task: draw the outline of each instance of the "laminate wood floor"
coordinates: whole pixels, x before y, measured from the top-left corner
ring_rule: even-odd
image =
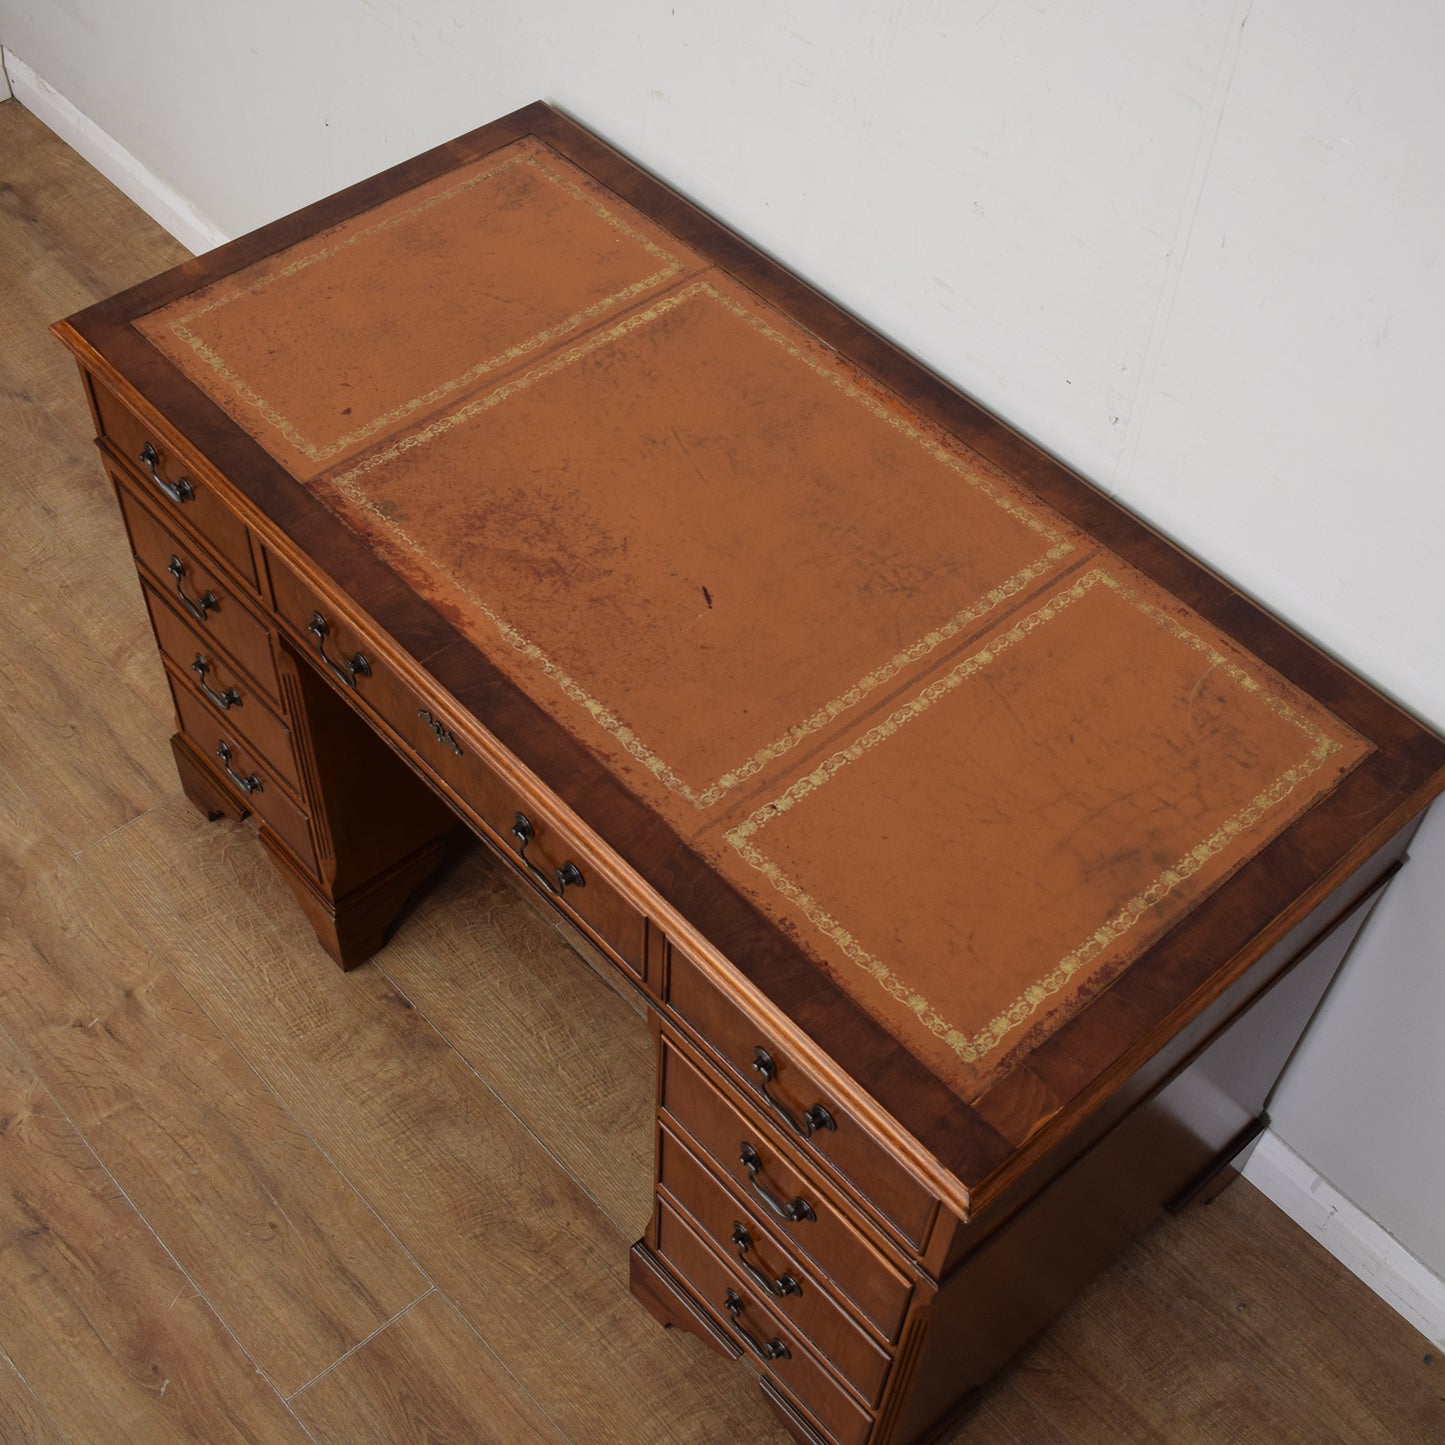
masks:
[[[645,1018],[478,849],[460,851],[377,960],[346,977],[329,964],[246,827],[207,823],[182,799],[169,757],[170,707],[115,505],[88,441],[90,425],[71,363],[45,332],[48,322],[183,258],[179,248],[13,101],[0,105],[0,1210],[0,1442],[232,1441],[782,1442],[785,1438],[742,1364],[726,1364],[689,1336],[659,1330],[627,1291],[627,1253],[649,1210],[653,1065]],[[963,1442],[1445,1441],[1445,1370],[1422,1339],[1242,1181],[1145,1238],[990,1387],[948,1439]]]

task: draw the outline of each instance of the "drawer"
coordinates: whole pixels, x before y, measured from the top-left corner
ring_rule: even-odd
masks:
[[[755,1288],[722,1263],[666,1201],[659,1201],[657,1219],[658,1255],[687,1285],[718,1323],[723,1334],[805,1408],[842,1445],[862,1445],[872,1425],[871,1417],[810,1353],[796,1332],[774,1315]]]
[[[441,789],[516,865],[517,869],[640,979],[644,970],[647,921],[598,872],[585,853],[526,796],[504,779],[492,762],[441,705],[416,693],[392,671],[370,636],[328,605],[273,557],[269,561],[278,615],[296,635],[300,645],[353,699],[388,726]],[[319,617],[324,636],[312,630]]]
[[[248,530],[210,484],[198,478],[194,464],[164,445],[138,418],[97,382],[93,389],[103,437],[127,465],[138,485],[181,526],[188,528],[254,588],[256,577]]]
[[[662,1104],[665,1111],[714,1163],[741,1199],[765,1213],[789,1249],[805,1254],[821,1274],[888,1340],[896,1340],[911,1295],[911,1283],[854,1222],[849,1208],[781,1147],[769,1128],[741,1114],[664,1033],[662,1044]]]
[[[832,1168],[916,1249],[923,1249],[938,1206],[934,1195],[868,1131],[817,1084],[811,1075],[756,1023],[741,1004],[726,996],[675,946],[672,950],[666,1001],[672,1012],[691,1027],[804,1150],[814,1152]]]
[[[659,1136],[659,1179],[665,1194],[680,1208],[690,1225],[748,1286],[752,1294],[762,1289],[775,1313],[805,1337],[809,1343],[867,1403],[876,1405],[892,1356],[853,1320],[815,1274],[774,1237],[758,1214],[742,1206],[677,1137],[663,1127]]]
[[[209,761],[242,805],[260,817],[311,874],[316,872],[316,860],[307,817],[286,793],[269,764],[249,744],[244,735],[230,726],[226,717],[219,717],[188,687],[170,676],[171,688],[182,730]]]
[[[224,648],[275,701],[279,694],[269,633],[265,625],[236,598],[234,585],[223,577],[200,547],[170,531],[132,494],[133,482],[114,480],[135,557],[155,587],[172,599],[220,647]]]
[[[192,691],[204,709],[210,709],[215,725],[231,728],[242,736],[251,750],[259,752],[269,766],[296,794],[300,792],[299,777],[288,728],[257,694],[247,677],[234,668],[224,654],[206,646],[204,638],[199,638],[147,588],[146,593],[162,652],[176,682]]]

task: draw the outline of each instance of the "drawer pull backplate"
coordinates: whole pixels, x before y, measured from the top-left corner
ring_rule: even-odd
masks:
[[[244,777],[236,773],[230,765],[233,756],[230,747],[225,741],[221,740],[216,751],[216,756],[221,760],[224,770],[233,783],[244,793],[249,796],[264,789],[261,778],[254,773]]]
[[[242,697],[234,687],[227,687],[220,693],[211,688],[206,680],[212,666],[199,651],[190,669],[196,674],[202,691],[221,711],[229,711],[232,707],[241,705]]]
[[[526,848],[535,836],[535,828],[523,813],[517,812],[510,832],[518,839],[518,858],[530,876],[555,897],[562,897],[567,887],[585,887],[585,879],[576,864],[569,861],[559,868],[550,876],[526,857]]]
[[[759,1359],[766,1362],[790,1358],[790,1352],[787,1346],[777,1338],[764,1342],[759,1342],[742,1326],[740,1317],[746,1304],[734,1290],[727,1289],[724,1300],[724,1307],[728,1313],[734,1330],[753,1354]]]
[[[329,625],[323,615],[318,611],[313,613],[307,629],[316,639],[319,656],[331,673],[346,687],[355,689],[357,676],[371,676],[371,666],[365,656],[357,652],[345,664],[339,664],[326,654],[325,645],[330,630]]]
[[[179,504],[193,500],[195,494],[191,483],[184,477],[179,477],[173,485],[161,476],[159,470],[159,455],[153,444],[147,440],[138,456],[139,461],[146,466],[151,479],[158,489],[172,502]]]
[[[737,1249],[738,1263],[755,1283],[771,1295],[778,1298],[794,1295],[802,1296],[803,1291],[797,1280],[790,1274],[781,1275],[777,1280],[772,1280],[747,1257],[753,1243],[750,1233],[740,1221],[734,1221],[730,1239]]]
[[[801,1125],[789,1109],[769,1093],[768,1084],[777,1078],[777,1066],[768,1051],[758,1045],[753,1052],[753,1069],[761,1076],[756,1088],[773,1113],[798,1137],[809,1138],[818,1130],[836,1131],[836,1123],[827,1109],[819,1103],[804,1111]]]
[[[189,613],[195,620],[204,624],[208,622],[208,612],[220,610],[220,604],[214,593],[208,590],[197,599],[193,599],[186,594],[184,587],[186,568],[179,556],[172,555],[166,570],[174,577],[178,596]]]
[[[739,1160],[747,1171],[749,1185],[762,1202],[779,1218],[789,1223],[816,1221],[816,1215],[812,1206],[803,1197],[797,1197],[788,1202],[781,1200],[759,1181],[758,1175],[762,1168],[762,1160],[754,1147],[746,1141],[741,1141]]]

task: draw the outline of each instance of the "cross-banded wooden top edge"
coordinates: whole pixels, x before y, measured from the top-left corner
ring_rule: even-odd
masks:
[[[934,420],[949,427],[1201,612],[1376,743],[1378,755],[1360,766],[1361,781],[1319,805],[1298,831],[1310,837],[1300,856],[1329,857],[1332,814],[1343,837],[1350,808],[1364,807],[1373,824],[1319,876],[1319,889],[1349,872],[1349,859],[1391,832],[1445,785],[1445,751],[1406,715],[1242,598],[1240,594],[841,310],[552,109],[535,105],[337,195],[173,273],[79,316],[62,340],[107,361],[112,380],[124,387],[143,344],[127,321],[160,303],[167,287],[185,289],[246,264],[324,222],[364,208],[380,196],[524,134],[535,134],[741,277],[773,303],[786,306],[827,343],[876,373]],[[732,946],[739,967],[812,1036],[828,1038],[836,1056],[960,1182],[977,1183],[1006,1163],[996,1131],[963,1127],[972,1111],[958,1101],[941,1113],[926,1069],[883,1066],[891,1051],[875,1029],[854,1019],[840,1032],[830,1023],[850,1014],[799,960],[780,972],[760,962],[792,951],[744,900],[720,897],[713,903],[718,927],[707,926],[708,905],[686,911],[705,937],[772,939],[765,947]],[[189,439],[206,436],[206,456],[270,522],[278,546],[308,553],[334,576],[344,576],[357,604],[386,628],[416,608],[401,589],[380,587],[381,572],[360,576],[354,548],[297,497],[279,468],[258,465],[257,450],[219,421],[209,403],[153,356],[144,366],[145,392],[131,391],[131,403],[155,396]],[[586,820],[666,897],[673,873],[698,872],[684,893],[708,892],[705,865],[676,866],[665,832],[638,846],[650,826],[600,778],[574,787],[589,763],[565,738],[540,739],[532,716],[520,734],[502,740],[562,797],[595,799],[621,826],[598,814]],[[1102,1048],[1098,1081],[1108,1077],[1108,1042],[1088,1039],[1088,1010],[1071,1030],[1081,1059]],[[1219,937],[1234,937],[1246,953],[1282,916],[1275,912],[1254,928],[1215,924]],[[1152,978],[1169,951],[1167,938],[1137,967]],[[510,686],[475,664],[471,669],[492,696]],[[457,670],[457,653],[444,625],[435,635]],[[1223,897],[1200,912],[1223,913],[1229,905]],[[1277,846],[1287,856],[1296,840],[1286,837]],[[933,1095],[925,1125],[920,1100]],[[288,530],[301,522],[304,540]]]

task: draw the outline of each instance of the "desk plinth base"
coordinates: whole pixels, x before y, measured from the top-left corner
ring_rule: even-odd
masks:
[[[259,831],[260,840],[310,922],[320,945],[346,971],[369,960],[384,944],[405,911],[412,896],[438,866],[446,852],[448,838],[435,839],[403,859],[385,873],[343,895],[333,898],[311,878],[274,834],[263,825]]]
[[[343,891],[334,891],[308,869],[267,825],[258,819],[258,838],[310,923],[321,946],[342,968],[348,970],[366,961],[383,946],[414,894],[439,865],[445,855],[454,823],[447,815],[443,831],[427,837],[408,852]],[[212,823],[224,817],[239,823],[251,812],[216,776],[210,764],[183,733],[174,733],[170,742],[184,795]]]

